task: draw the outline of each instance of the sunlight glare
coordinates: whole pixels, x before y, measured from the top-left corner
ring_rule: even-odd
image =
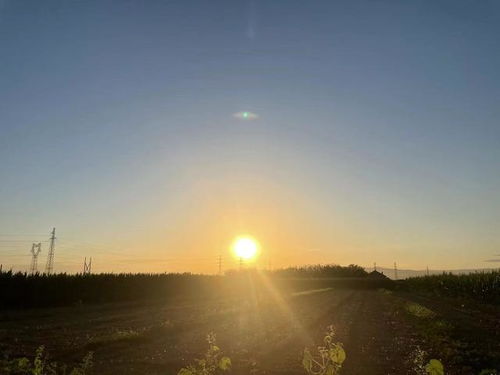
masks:
[[[259,246],[256,240],[250,237],[238,237],[235,241],[233,245],[233,251],[237,257],[245,259],[251,259],[255,257],[257,253]]]

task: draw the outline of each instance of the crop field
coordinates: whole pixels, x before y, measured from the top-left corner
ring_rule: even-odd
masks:
[[[333,341],[342,345],[345,355],[338,372],[342,374],[426,374],[426,364],[432,359],[438,359],[443,365],[445,374],[493,374],[500,366],[500,314],[497,305],[477,303],[473,300],[434,296],[405,290],[381,288],[322,287],[290,293],[270,288],[267,294],[258,294],[251,290],[244,296],[200,298],[192,296],[159,302],[147,301],[110,303],[20,310],[5,309],[0,312],[0,348],[4,361],[4,374],[9,359],[26,357],[31,360],[41,344],[49,360],[74,366],[92,351],[92,374],[175,374],[205,355],[208,347],[206,336],[213,333],[221,354],[230,359],[229,374],[306,374],[304,367],[304,349],[308,347],[312,356],[316,353],[329,327],[334,327]]]

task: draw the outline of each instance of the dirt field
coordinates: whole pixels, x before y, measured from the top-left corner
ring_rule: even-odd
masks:
[[[437,300],[422,296],[395,293],[383,290],[320,290],[283,298],[279,296],[265,300],[239,301],[177,301],[160,305],[112,305],[4,312],[0,314],[0,348],[2,353],[11,357],[32,356],[36,348],[43,343],[53,359],[59,362],[72,363],[80,359],[89,351],[94,351],[94,374],[175,374],[183,366],[202,356],[206,349],[205,336],[210,332],[216,333],[218,344],[233,363],[232,374],[304,374],[301,363],[304,346],[314,348],[321,343],[326,327],[333,324],[336,328],[338,341],[343,342],[347,357],[342,370],[342,374],[416,374],[414,359],[420,349],[424,351],[424,359],[437,358],[443,361],[447,374],[476,374],[485,368],[500,369],[500,314],[496,308],[450,300]]]

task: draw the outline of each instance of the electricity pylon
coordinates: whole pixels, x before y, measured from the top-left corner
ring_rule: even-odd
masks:
[[[40,254],[41,250],[41,243],[35,244],[37,243],[33,243],[32,246],[31,251],[32,257],[30,269],[30,274],[35,274],[39,271],[37,269],[38,255]]]
[[[55,238],[56,240],[55,233],[55,228],[52,229],[50,240],[49,251],[48,253],[46,267],[45,273],[48,275],[52,274],[53,268],[54,257],[55,245]]]
[[[84,260],[83,273],[84,275],[89,274],[91,273],[92,261],[92,257],[90,257],[88,264],[87,261],[86,256]]]

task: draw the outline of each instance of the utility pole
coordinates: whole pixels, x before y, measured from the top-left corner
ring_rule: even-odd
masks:
[[[50,239],[49,252],[47,258],[46,268],[45,273],[49,276],[53,271],[54,254],[55,248],[55,241],[56,237],[55,236],[55,228],[53,228]]]
[[[37,243],[33,243],[32,246],[31,251],[32,257],[30,269],[30,274],[34,275],[35,274],[38,272],[37,266],[38,260],[38,255],[40,254],[41,250],[41,243],[35,244]]]
[[[92,261],[92,257],[89,258],[89,263],[87,263],[87,259],[86,256],[84,260],[83,271],[83,275],[91,274]]]
[[[394,274],[395,280],[398,280],[398,272],[396,262],[394,262]]]

